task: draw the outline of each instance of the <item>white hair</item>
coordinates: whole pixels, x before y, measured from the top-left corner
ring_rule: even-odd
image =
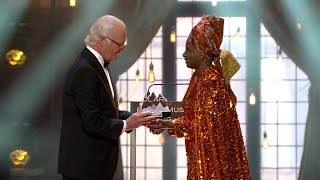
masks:
[[[87,45],[94,45],[98,43],[101,35],[104,36],[110,37],[112,34],[114,26],[115,20],[118,20],[115,17],[108,15],[101,17],[98,19],[96,21],[91,27],[89,33],[84,40]],[[108,41],[108,43],[112,43],[110,42]]]

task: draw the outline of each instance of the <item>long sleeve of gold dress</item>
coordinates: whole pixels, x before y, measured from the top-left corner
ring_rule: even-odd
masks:
[[[226,84],[220,69],[212,65],[202,72],[201,76],[197,77],[193,74],[187,91],[182,102],[183,107],[185,112],[184,116],[175,120],[175,124],[174,131],[170,134],[179,137],[185,137],[187,156],[188,180],[207,180],[211,179],[218,180],[223,180],[250,179],[249,169],[243,139],[235,106],[236,104],[236,98],[229,85]]]

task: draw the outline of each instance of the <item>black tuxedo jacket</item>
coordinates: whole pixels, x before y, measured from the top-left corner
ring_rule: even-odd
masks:
[[[58,172],[63,175],[82,180],[107,180],[112,179],[116,168],[118,155],[119,139],[123,126],[123,121],[120,119],[127,119],[132,113],[125,111],[119,111],[117,107],[117,99],[113,98],[109,84],[103,69],[95,56],[86,48],[81,53],[72,66],[68,73],[64,88],[63,101],[63,115],[61,131],[58,166]]]

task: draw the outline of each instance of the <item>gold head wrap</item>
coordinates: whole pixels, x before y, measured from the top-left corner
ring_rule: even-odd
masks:
[[[235,58],[230,51],[223,51],[221,52],[220,48],[222,41],[223,37],[223,33],[224,19],[218,17],[207,15],[203,15],[201,19],[196,26],[193,27],[191,32],[187,40],[198,50],[202,58],[213,59],[220,56],[222,63],[222,69],[223,75],[227,84],[229,84],[232,77],[240,68],[240,64]]]
[[[220,57],[221,58],[222,68],[222,72],[225,79],[226,84],[230,84],[230,81],[231,79],[234,75],[239,70],[241,66],[240,64],[229,50],[222,50]]]

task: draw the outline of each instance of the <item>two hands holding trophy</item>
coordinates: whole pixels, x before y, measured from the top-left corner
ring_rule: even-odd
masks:
[[[155,134],[159,134],[163,132],[164,130],[169,129],[173,129],[174,127],[174,123],[175,123],[171,118],[171,114],[170,110],[168,106],[167,99],[163,96],[160,93],[158,97],[153,93],[151,95],[147,96],[146,95],[142,104],[140,104],[140,108],[142,112],[151,112],[151,116],[157,117],[156,118],[156,119],[152,121],[151,120],[148,124],[144,125],[149,128],[151,133]]]

